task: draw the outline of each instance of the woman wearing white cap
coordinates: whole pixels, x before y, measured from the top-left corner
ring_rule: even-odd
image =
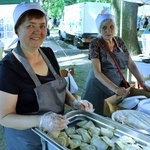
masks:
[[[47,17],[45,12],[39,4],[40,3],[24,3],[24,2],[16,6],[13,14],[15,26],[14,25],[15,31],[18,37],[18,42],[16,48],[9,52],[3,59],[0,63],[0,80],[1,78],[0,87],[0,122],[4,127],[5,134],[7,146],[7,150],[41,150],[42,146],[40,137],[31,130],[32,127],[38,127],[42,130],[47,132],[58,131],[64,128],[67,124],[67,119],[61,115],[64,111],[65,103],[71,106],[75,109],[79,109],[91,112],[93,112],[93,108],[92,104],[85,100],[76,100],[70,93],[66,88],[66,83],[65,79],[60,76],[59,66],[53,52],[51,48],[45,47],[40,47],[46,36],[47,28],[46,30],[47,21]]]
[[[92,68],[87,77],[83,93],[82,94],[82,99],[86,99],[92,103],[96,113],[101,114],[103,114],[104,99],[105,99],[115,94],[122,96],[128,93],[127,89],[123,87],[122,86],[121,84],[123,79],[119,72],[117,67],[114,61],[111,56],[112,53],[119,66],[121,70],[124,70],[127,66],[130,71],[136,78],[141,85],[142,85],[144,89],[150,91],[150,87],[147,86],[143,80],[135,64],[131,58],[127,48],[125,44],[121,38],[116,36],[115,35],[115,29],[116,31],[115,22],[115,17],[111,14],[99,14],[96,19],[96,23],[100,36],[94,39],[90,42],[89,51],[89,58],[92,62],[93,67]],[[110,50],[110,54],[108,50],[108,48]]]

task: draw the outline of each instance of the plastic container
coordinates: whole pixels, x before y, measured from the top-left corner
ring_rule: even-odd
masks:
[[[143,53],[146,54],[150,54],[150,34],[142,34],[141,39],[142,37],[142,41]]]
[[[139,111],[141,111],[149,115],[150,115],[150,98],[143,100],[139,102],[137,109]]]

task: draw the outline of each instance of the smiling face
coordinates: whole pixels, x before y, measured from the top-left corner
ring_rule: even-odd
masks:
[[[45,38],[47,33],[47,30],[46,25],[47,27],[46,17],[45,15],[39,16],[33,16],[33,13],[31,18],[28,13],[27,15],[26,15],[20,20],[15,29],[16,32],[19,38],[20,42],[20,46],[24,49],[30,50],[31,49],[38,49],[43,42]]]
[[[101,24],[100,28],[100,32],[102,36],[105,40],[111,40],[115,34],[115,26],[114,22],[110,19],[106,19],[108,20],[104,20]]]

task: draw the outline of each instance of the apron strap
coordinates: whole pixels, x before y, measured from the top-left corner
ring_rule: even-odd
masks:
[[[21,48],[19,43],[18,43],[16,48],[14,50],[16,53],[20,61],[30,76],[34,82],[36,86],[37,87],[41,85],[41,83],[37,76],[33,70],[31,66],[27,60]],[[39,52],[40,52],[42,56],[49,68],[53,75],[54,75],[55,79],[61,78],[60,77],[56,72],[48,59],[41,49],[39,47]]]
[[[31,66],[27,60],[21,48],[20,47],[18,43],[17,46],[14,50],[16,53],[19,59],[19,60],[22,64],[30,76],[34,82],[36,86],[36,87],[41,85],[41,82],[40,81],[34,72]]]
[[[52,73],[56,79],[60,78],[60,77],[56,72],[55,70],[46,56],[40,48],[39,47],[39,51],[43,57],[46,62],[46,63],[50,69]]]
[[[116,44],[118,49],[122,52],[123,52],[122,48],[120,48],[116,39],[114,38],[116,37],[113,38]]]

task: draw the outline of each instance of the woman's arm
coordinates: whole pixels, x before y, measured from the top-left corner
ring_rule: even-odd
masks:
[[[92,59],[92,63],[95,77],[104,85],[112,91],[115,92],[115,91],[118,86],[116,85],[105,76],[101,71],[101,61],[100,63],[99,59]]]
[[[72,106],[73,101],[77,99],[70,93],[68,89],[66,89],[66,99],[65,103],[70,106]]]
[[[18,130],[28,129],[34,127],[38,127],[39,125],[40,120],[41,116],[39,115],[22,115],[16,114],[16,105],[18,96],[16,95],[15,95],[1,91],[0,92],[0,124],[6,127],[11,128],[20,129]]]
[[[66,126],[67,122],[67,119],[61,115],[57,114],[53,112],[48,112],[42,115],[22,115],[16,114],[16,109],[17,95],[15,95],[0,91],[0,124],[4,126],[9,128],[13,128],[18,130],[22,130],[29,129],[33,127],[39,127],[41,130],[50,132],[53,131],[58,131],[62,129]]]
[[[122,96],[123,95],[127,94],[128,92],[125,88],[121,87],[119,87],[116,85],[104,75],[101,71],[101,61],[100,63],[99,59],[92,59],[92,63],[94,71],[94,74],[97,79],[104,85],[112,91],[117,94]]]

